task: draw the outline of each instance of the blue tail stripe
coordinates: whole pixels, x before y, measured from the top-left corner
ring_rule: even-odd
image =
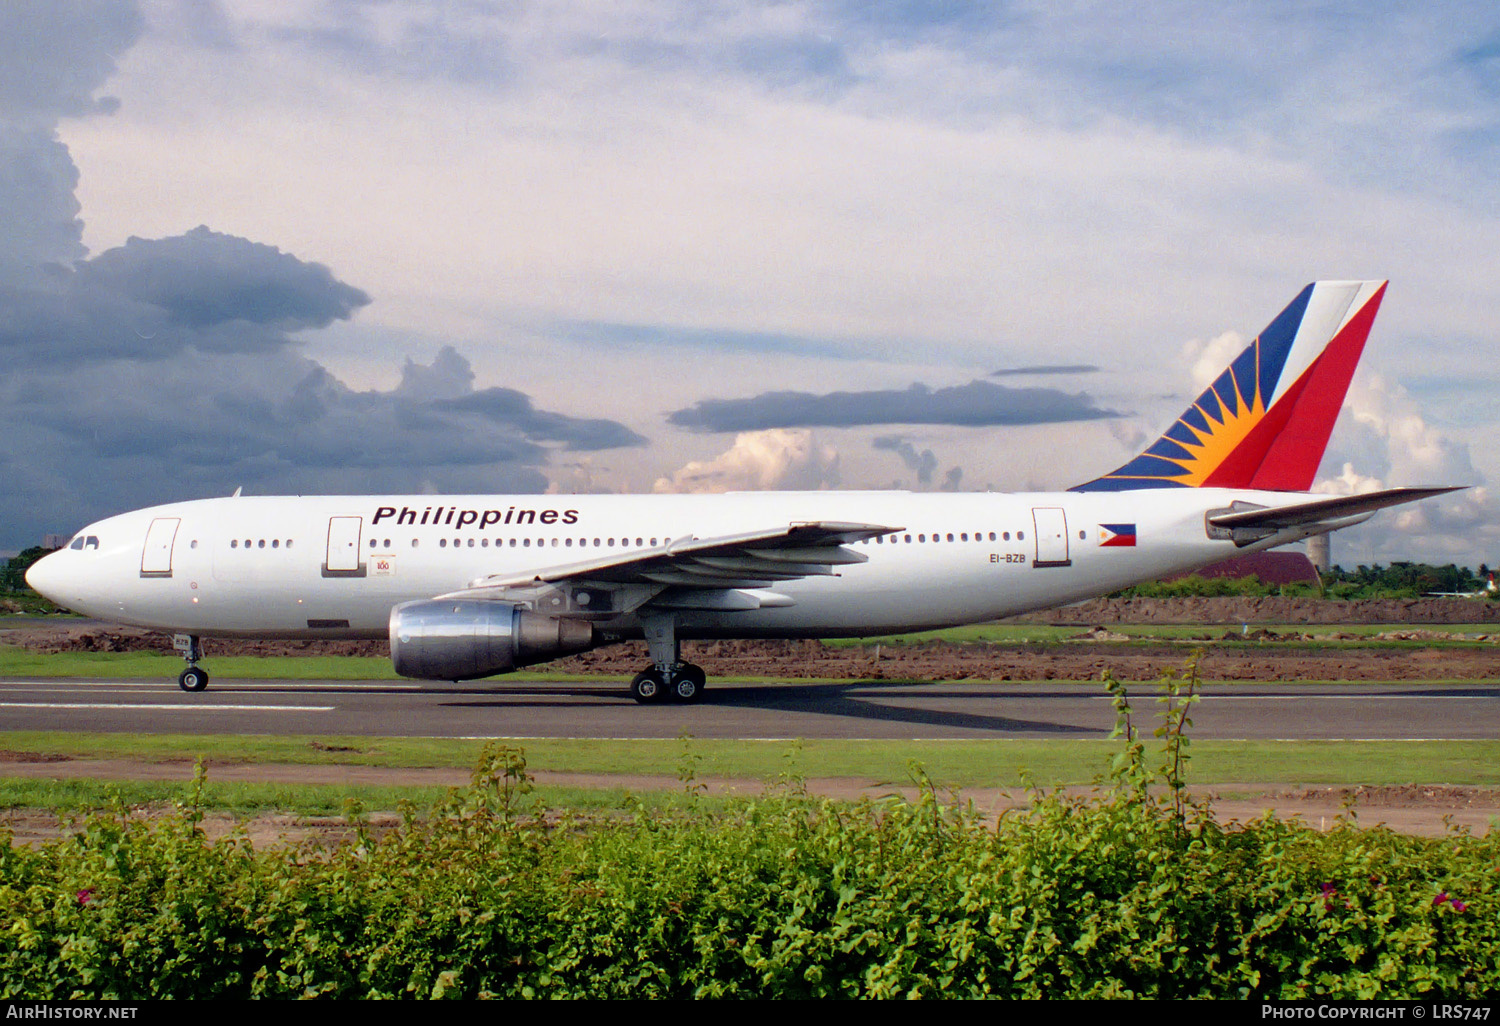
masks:
[[[1191,432],[1182,420],[1189,420],[1187,416],[1167,430],[1167,434],[1162,436],[1173,441],[1178,441],[1186,446],[1203,446],[1198,437]],[[1208,422],[1204,422],[1200,431],[1207,435],[1209,430]],[[1203,414],[1196,418],[1202,422]]]
[[[1167,433],[1180,441],[1192,441],[1191,432],[1187,431],[1183,424],[1189,425],[1204,434],[1211,434],[1211,429],[1201,410],[1195,406],[1189,408]],[[1182,430],[1188,437],[1171,433],[1175,430]]]
[[[1146,450],[1144,454],[1172,459],[1179,459],[1190,460],[1194,459],[1194,455],[1175,442],[1164,436]]]
[[[1210,418],[1219,423],[1223,422],[1225,416],[1214,389],[1210,387],[1204,391],[1195,404],[1195,408],[1199,409]],[[1211,432],[1212,428],[1206,425],[1206,429]]]
[[[1233,378],[1232,368],[1227,368],[1215,381],[1212,388],[1227,414],[1232,417],[1239,413],[1239,406],[1236,396],[1236,388]]]
[[[1308,285],[1272,322],[1262,333],[1258,340],[1260,355],[1259,386],[1261,395],[1267,397],[1273,395],[1314,289],[1314,285]]]

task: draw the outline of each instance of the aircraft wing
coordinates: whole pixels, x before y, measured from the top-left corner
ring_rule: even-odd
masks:
[[[570,592],[558,612],[576,615],[586,612],[575,607],[576,595],[591,587],[617,592],[622,588],[641,589],[631,606],[671,590],[679,598],[675,603],[669,594],[666,604],[687,608],[756,608],[764,604],[779,604],[769,596],[759,599],[731,593],[744,589],[772,589],[777,583],[810,576],[831,576],[838,566],[867,562],[868,557],[847,545],[902,529],[897,527],[849,522],[808,522],[757,531],[708,538],[682,537],[664,545],[615,553],[590,560],[541,568],[522,574],[493,575],[473,581],[468,588],[439,598],[505,598],[561,588]],[[683,590],[700,594],[691,598],[682,595]],[[609,608],[619,611],[619,603],[609,603]]]
[[[1272,531],[1337,521],[1352,517],[1371,514],[1380,509],[1414,501],[1460,489],[1461,485],[1450,487],[1398,488],[1348,496],[1339,496],[1266,508],[1211,513],[1207,519],[1212,526],[1229,530],[1243,529]]]

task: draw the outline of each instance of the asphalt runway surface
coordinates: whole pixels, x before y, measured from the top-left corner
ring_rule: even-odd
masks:
[[[497,683],[444,685],[418,682],[215,680],[204,693],[184,693],[168,680],[0,680],[0,729],[160,733],[532,738],[676,738],[685,732],[696,738],[755,739],[916,739],[1105,738],[1116,720],[1109,698],[1097,684],[891,683],[877,681],[765,683],[711,681],[700,704],[641,706],[627,696],[624,681],[544,682],[510,679]],[[1194,739],[1283,739],[1486,740],[1500,737],[1500,684],[1209,685],[1192,711]],[[1147,683],[1131,687],[1136,724],[1148,732],[1155,726],[1156,690]]]

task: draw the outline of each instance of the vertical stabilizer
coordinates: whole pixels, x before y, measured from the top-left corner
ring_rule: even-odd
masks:
[[[1112,472],[1072,490],[1095,491],[1174,487],[1227,487],[1303,491],[1310,488],[1385,290],[1385,281],[1334,281],[1309,284],[1195,401],[1161,437],[1136,458]]]

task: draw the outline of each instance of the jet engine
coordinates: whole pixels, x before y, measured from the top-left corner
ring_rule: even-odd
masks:
[[[390,611],[389,632],[391,656],[395,671],[406,677],[433,680],[464,680],[485,677],[591,649],[596,645],[591,622],[550,617],[507,602],[479,600],[445,600],[431,599],[398,604]]]

